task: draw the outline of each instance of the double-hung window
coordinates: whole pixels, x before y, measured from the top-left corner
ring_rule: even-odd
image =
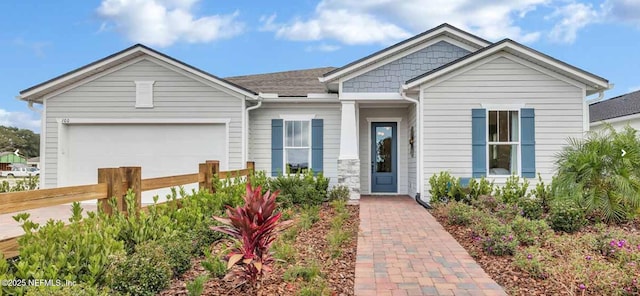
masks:
[[[303,173],[311,168],[311,120],[284,120],[284,161],[286,173]]]
[[[488,136],[487,140],[488,164],[488,171],[489,175],[508,175],[519,174],[518,166],[519,162],[520,136],[520,120],[519,111],[511,110],[488,110]]]

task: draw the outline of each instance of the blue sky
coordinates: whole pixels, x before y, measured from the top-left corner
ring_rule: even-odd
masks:
[[[640,89],[640,0],[405,0],[401,1],[385,0],[258,1],[154,0],[48,0],[0,1],[0,11],[4,12],[0,22],[0,124],[30,129],[39,132],[39,117],[22,102],[15,99],[19,91],[99,59],[136,43],[143,43],[171,56],[221,77],[328,66],[340,66],[406,38],[446,22],[492,41],[510,38],[559,59],[608,79],[616,86],[605,94],[605,99]]]

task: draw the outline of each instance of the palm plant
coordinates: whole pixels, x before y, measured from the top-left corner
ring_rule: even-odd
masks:
[[[637,135],[637,131],[628,126],[618,133],[612,126],[607,125],[603,130],[589,133],[585,139],[569,139],[569,143],[558,156],[557,163],[558,167],[556,189],[556,196],[574,201],[592,216],[601,218],[608,222],[619,222],[627,219],[636,214],[640,206],[640,140]],[[623,157],[622,149],[626,152]]]

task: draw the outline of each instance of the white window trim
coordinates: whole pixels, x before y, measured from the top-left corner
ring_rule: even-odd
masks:
[[[283,135],[282,139],[283,143],[283,163],[282,165],[283,175],[287,176],[290,175],[295,175],[295,173],[287,172],[287,152],[286,154],[288,148],[293,149],[301,149],[305,148],[308,149],[308,170],[312,170],[312,143],[312,124],[311,120],[315,118],[315,114],[310,114],[308,115],[280,115],[280,118],[283,119]],[[286,144],[286,139],[287,131],[286,122],[295,122],[297,121],[304,122],[309,122],[309,133],[308,138],[309,147],[288,147]]]
[[[313,119],[315,119],[316,115],[314,114],[286,114],[282,115],[283,114],[279,115],[279,118],[284,120],[285,121],[310,121]]]
[[[489,145],[517,145],[517,176],[521,177],[521,159],[522,161],[521,153],[522,119],[522,112],[521,108],[524,108],[524,105],[487,105],[483,104],[482,107],[484,108],[490,106],[494,108],[486,108],[485,111],[486,120],[485,124],[486,130],[485,136],[486,158],[486,165],[485,163],[486,173],[487,177],[502,178],[507,178],[513,175],[513,171],[511,175],[496,175],[490,174],[490,169],[489,165],[490,159],[490,150]],[[519,141],[515,142],[497,142],[489,141],[489,111],[518,111],[518,137]],[[514,108],[514,106],[518,106],[518,108]]]

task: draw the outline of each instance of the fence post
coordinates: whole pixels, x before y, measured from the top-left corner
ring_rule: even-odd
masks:
[[[134,200],[135,204],[135,210],[136,214],[139,213],[141,206],[141,167],[120,167],[121,173],[123,178],[127,185],[127,189],[132,189],[135,196]],[[123,205],[125,212],[127,209],[126,200],[123,200]]]
[[[210,179],[209,179],[211,191],[213,193],[217,192],[216,191],[215,185],[212,178],[216,175],[218,175],[220,171],[220,165],[218,160],[206,160],[206,163],[209,163],[213,165],[212,170],[212,174]]]
[[[199,183],[199,190],[207,190],[212,193],[215,192],[212,180],[214,174],[217,174],[217,161],[207,161],[204,163],[199,163],[199,173],[201,181]]]
[[[249,172],[251,176],[253,176],[255,172],[255,162],[253,161],[247,161],[246,164],[247,169],[248,169],[251,171]]]
[[[110,215],[113,213],[113,209],[108,201],[113,197],[116,197],[117,207],[122,210],[124,205],[123,198],[123,185],[121,171],[119,168],[98,168],[98,183],[107,183],[107,197],[103,199],[98,199],[98,206],[101,207],[106,214]]]

